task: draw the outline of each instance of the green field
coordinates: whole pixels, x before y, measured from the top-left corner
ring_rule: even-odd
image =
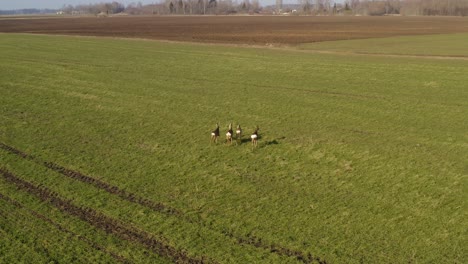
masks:
[[[339,52],[349,52],[363,54],[376,54],[399,55],[430,56],[468,57],[468,34],[449,34],[445,35],[434,35],[412,36],[408,36],[368,39],[350,40],[310,43],[304,44],[299,46],[300,49]]]
[[[178,262],[238,263],[466,263],[468,259],[468,191],[468,60],[384,57],[305,53],[300,51],[169,43],[150,41],[97,38],[1,34],[0,44],[0,263],[100,263],[113,262],[164,263]],[[242,125],[246,135],[240,145],[225,145],[223,136],[230,122]],[[257,124],[260,128],[259,146],[254,150],[247,138]],[[217,121],[222,126],[219,144],[210,144],[210,133]]]

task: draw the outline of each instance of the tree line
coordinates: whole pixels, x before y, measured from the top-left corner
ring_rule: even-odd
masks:
[[[297,6],[299,10],[294,10],[296,14],[313,15],[372,15],[376,16],[383,15],[423,15],[454,16],[464,16],[468,15],[468,0],[347,0],[342,3],[338,3],[333,0],[298,0]],[[110,14],[125,13],[133,15],[168,15],[172,14],[187,15],[217,14],[258,13],[262,11],[269,12],[278,12],[281,7],[263,8],[260,4],[258,0],[161,0],[158,3],[145,5],[141,3],[132,3],[126,6],[116,1],[105,3],[71,6],[73,5],[68,5],[63,7],[62,12],[70,14]],[[293,10],[283,10],[282,11],[290,12]]]
[[[347,0],[342,4],[338,4],[332,0],[299,0],[300,9],[298,13],[316,15],[369,15],[373,16],[392,15],[422,15],[429,16],[433,15],[442,16],[464,16],[468,15],[468,0]]]
[[[297,4],[290,4],[284,9],[280,6],[261,7],[259,0],[160,0],[156,3],[144,5],[140,2],[126,5],[116,1],[95,4],[65,5],[59,10],[41,10],[37,9],[7,10],[0,11],[0,15],[11,14],[20,14],[55,13],[77,15],[110,15],[115,14],[144,15],[192,15],[215,14],[239,14],[270,13],[289,13],[307,15],[420,15],[430,16],[432,15],[443,16],[464,16],[468,15],[468,0],[345,0],[344,3],[337,3],[336,0],[298,0]]]
[[[168,15],[172,14],[177,15],[192,15],[215,14],[251,13],[257,13],[262,9],[258,0],[242,0],[241,2],[230,0],[161,0],[157,3],[144,5],[141,2],[128,4],[127,6],[115,1],[114,2],[94,4],[70,5],[64,6],[61,11],[65,14],[92,14],[96,15],[100,14],[104,14],[108,15],[122,13],[133,15]]]

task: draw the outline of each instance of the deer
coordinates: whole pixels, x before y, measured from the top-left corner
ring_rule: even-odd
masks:
[[[259,128],[257,124],[255,131],[252,133],[251,138],[252,143],[252,147],[257,147],[258,143],[258,134]]]
[[[238,124],[236,130],[236,145],[238,145],[242,143],[242,128],[241,130],[240,124]]]
[[[236,139],[241,140],[242,136],[242,130],[239,124],[238,123],[236,130]]]
[[[209,142],[214,143],[212,142],[217,143],[217,140],[219,136],[219,125],[217,122],[215,130],[214,129],[211,133],[211,141]]]
[[[232,135],[233,137],[232,123],[230,123],[228,127],[228,130],[226,134],[226,142],[232,144]]]

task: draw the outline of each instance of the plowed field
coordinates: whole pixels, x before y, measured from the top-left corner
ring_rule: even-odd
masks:
[[[193,17],[156,16],[152,17],[114,17],[100,18],[92,17],[70,18],[10,18],[0,19],[0,32],[12,32],[56,34],[138,38],[181,41],[244,44],[265,45],[263,44],[288,45],[322,41],[412,35],[419,35],[468,32],[468,19],[455,17],[308,17],[302,16],[288,17],[266,16],[201,16]]]

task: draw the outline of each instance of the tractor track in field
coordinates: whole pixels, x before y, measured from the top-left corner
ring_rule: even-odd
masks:
[[[33,160],[32,156],[21,151],[17,149],[7,145],[0,142],[0,148],[1,148],[11,153],[19,156],[25,159],[32,160]]]
[[[102,214],[95,210],[90,208],[77,206],[70,201],[62,198],[56,193],[42,186],[37,186],[18,177],[5,169],[0,168],[0,173],[5,180],[13,184],[18,188],[37,197],[44,202],[51,204],[61,211],[68,214],[76,217],[106,232],[106,233],[115,235],[121,239],[131,242],[135,242],[140,244],[156,253],[162,257],[169,259],[177,263],[201,264],[206,263],[218,263],[204,255],[199,258],[190,257],[185,251],[176,249],[167,242],[164,237],[156,238],[149,233],[138,229],[128,224],[123,223],[106,215]]]
[[[44,166],[63,175],[81,182],[95,186],[96,188],[104,190],[111,194],[117,195],[124,200],[144,206],[158,212],[169,215],[173,215],[178,216],[182,215],[182,212],[174,208],[168,206],[161,203],[154,202],[148,199],[141,197],[137,196],[136,194],[127,192],[115,186],[109,184],[100,180],[87,176],[79,172],[68,169],[51,162],[43,162]]]
[[[40,165],[50,169],[70,178],[77,180],[84,183],[92,185],[97,188],[104,190],[109,193],[116,195],[123,199],[133,203],[136,203],[148,208],[152,209],[154,211],[169,215],[181,216],[182,212],[174,208],[168,206],[161,203],[154,202],[150,200],[125,191],[115,186],[113,186],[107,183],[89,176],[87,176],[79,172],[67,169],[52,162],[43,162],[39,160],[31,155],[12,147],[0,142],[0,148],[5,150],[11,153],[21,157],[32,161]]]
[[[319,257],[315,256],[310,253],[305,254],[305,253],[300,251],[294,250],[278,245],[272,244],[268,244],[262,241],[262,239],[258,237],[252,235],[248,235],[244,237],[237,236],[227,231],[222,232],[227,235],[236,239],[240,244],[244,244],[251,245],[258,248],[262,248],[268,250],[272,253],[276,253],[276,254],[295,258],[300,261],[304,263],[311,263],[315,262],[321,264],[327,264],[327,261]]]
[[[33,210],[26,207],[19,202],[7,196],[0,193],[0,198],[18,208],[26,209],[30,214],[39,219],[50,224],[60,231],[69,234],[74,237],[84,242],[93,248],[97,250],[105,253],[109,255],[116,260],[122,263],[132,263],[124,257],[109,250],[105,247],[98,244],[85,237],[74,232],[57,223],[51,219]]]
[[[199,219],[195,219],[188,216],[179,210],[161,203],[155,202],[132,193],[123,190],[98,179],[88,176],[76,171],[68,169],[52,162],[41,161],[33,156],[1,142],[0,143],[0,148],[25,159],[30,160],[38,164],[65,176],[93,186],[99,189],[104,190],[109,193],[117,196],[127,201],[138,204],[159,213],[171,216],[176,216],[187,222],[199,225],[217,233],[221,233],[225,236],[235,240],[238,244],[251,246],[262,249],[267,250],[271,253],[294,258],[304,263],[308,263],[317,262],[321,264],[326,264],[327,261],[317,256],[297,250],[287,248],[283,246],[266,242],[260,238],[252,235],[240,236],[228,230],[222,230],[216,229]]]

